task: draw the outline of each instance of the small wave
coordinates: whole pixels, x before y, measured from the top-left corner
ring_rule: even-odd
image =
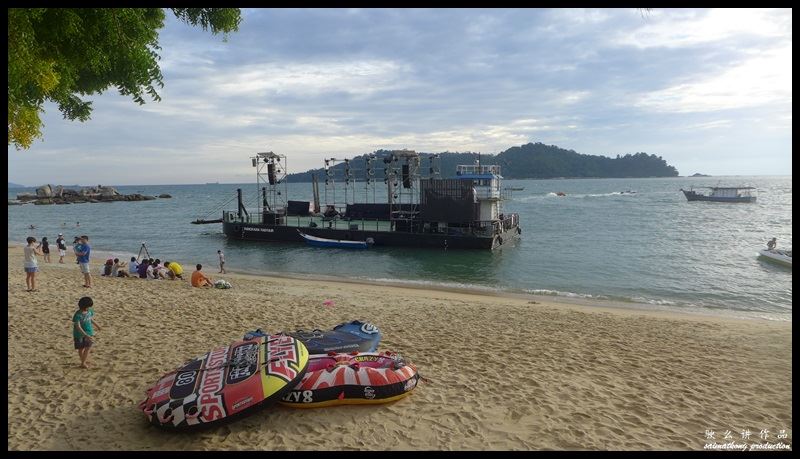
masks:
[[[441,288],[465,290],[473,290],[491,292],[497,292],[501,290],[499,288],[474,284],[454,282],[441,282],[422,280],[415,280],[388,278],[358,277],[360,279],[372,282],[383,282],[392,284],[407,285],[412,285]]]
[[[656,305],[666,305],[671,306],[678,305],[678,303],[673,301],[661,299],[650,299],[642,297],[632,297],[631,300],[638,303],[642,303]]]
[[[598,299],[603,299],[608,300],[613,299],[607,296],[601,295],[597,295],[585,294],[570,292],[564,292],[555,290],[543,289],[524,289],[524,292],[530,294],[548,296],[554,296],[575,298]]]

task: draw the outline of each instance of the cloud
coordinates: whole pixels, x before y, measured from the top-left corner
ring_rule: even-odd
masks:
[[[762,9],[724,8],[708,10],[673,10],[653,9],[647,13],[648,20],[639,27],[631,31],[619,31],[614,40],[616,44],[633,46],[639,48],[665,47],[670,48],[683,48],[733,39],[739,42],[743,39],[756,37],[777,38],[791,36],[791,9]]]
[[[654,109],[658,111],[683,113],[692,112],[707,112],[756,106],[774,103],[791,104],[792,94],[792,46],[790,45],[751,57],[719,74],[708,77],[699,73],[688,78],[688,82],[677,84],[655,92],[638,95],[637,106]]]
[[[240,30],[223,39],[170,18],[159,36],[165,87],[159,90],[163,101],[140,106],[113,91],[94,98],[92,119],[84,123],[64,121],[54,105],[46,105],[44,139],[23,153],[9,147],[9,180],[24,183],[52,182],[54,172],[66,182],[187,183],[226,181],[249,172],[247,159],[253,152],[271,150],[289,155],[292,172],[319,167],[322,157],[356,155],[382,148],[408,148],[420,151],[478,151],[492,154],[529,141],[539,141],[590,154],[612,154],[645,151],[661,155],[668,161],[686,161],[687,146],[702,144],[713,134],[717,148],[692,153],[718,159],[728,150],[770,147],[772,158],[791,158],[791,10],[734,10],[656,9],[644,14],[636,8],[608,9],[247,9]],[[76,158],[80,168],[42,168],[58,158]],[[782,173],[787,161],[775,161],[774,171]]]
[[[289,95],[297,97],[311,97],[326,93],[339,92],[360,96],[367,95],[400,87],[408,76],[408,69],[401,64],[390,61],[350,61],[343,62],[295,63],[268,63],[240,66],[236,71],[209,78],[208,82],[222,97],[239,95],[260,96],[271,94],[284,96]]]

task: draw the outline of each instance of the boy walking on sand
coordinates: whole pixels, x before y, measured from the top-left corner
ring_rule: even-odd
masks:
[[[73,316],[72,320],[73,324],[73,330],[74,346],[78,353],[81,363],[82,368],[89,368],[88,359],[91,348],[93,344],[95,332],[94,327],[100,330],[101,328],[94,320],[94,312],[90,309],[93,305],[93,300],[89,297],[82,297],[77,304],[79,308]]]
[[[224,255],[224,253],[220,250],[217,251],[219,258],[220,273],[226,273],[224,266],[225,262]]]

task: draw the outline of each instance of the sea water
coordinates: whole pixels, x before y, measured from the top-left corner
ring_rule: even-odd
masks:
[[[126,258],[139,253],[143,241],[153,258],[179,261],[186,270],[201,262],[209,274],[216,275],[217,249],[224,250],[227,268],[238,271],[390,281],[408,284],[548,295],[554,299],[587,300],[592,304],[611,302],[646,308],[714,313],[790,321],[792,306],[792,270],[760,260],[757,255],[769,239],[776,236],[779,249],[792,247],[792,177],[735,177],[612,179],[504,180],[502,187],[525,187],[505,202],[505,211],[520,213],[521,240],[494,252],[376,247],[363,251],[314,248],[298,243],[253,242],[228,240],[222,232],[221,224],[194,225],[189,222],[199,217],[221,218],[221,207],[236,211],[236,188],[242,188],[248,210],[256,211],[257,189],[255,183],[236,184],[117,186],[122,194],[140,193],[147,195],[171,194],[172,198],[147,201],[35,206],[8,206],[8,242],[23,243],[28,235],[47,236],[55,255],[55,238],[61,231],[70,245],[75,235],[89,234],[94,251],[109,251]],[[735,186],[745,184],[758,187],[757,203],[688,202],[679,189],[702,186]],[[287,196],[294,200],[311,200],[311,183],[289,183]],[[381,182],[373,195],[385,203],[386,191]],[[9,189],[9,199],[32,189]],[[336,198],[341,202],[345,197],[340,187]],[[324,202],[325,184],[319,184]]]

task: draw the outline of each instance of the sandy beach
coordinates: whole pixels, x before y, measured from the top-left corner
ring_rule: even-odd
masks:
[[[708,442],[742,441],[741,430],[754,432],[746,443],[792,443],[792,323],[734,319],[574,305],[513,297],[363,284],[231,274],[220,275],[209,265],[207,274],[228,280],[235,287],[229,290],[191,288],[188,281],[154,281],[101,278],[99,257],[92,260],[94,287],[87,290],[71,255],[64,265],[40,263],[36,292],[26,292],[21,247],[8,247],[8,450],[431,450],[563,450],[702,450]],[[379,350],[396,350],[416,364],[428,383],[421,383],[409,397],[388,405],[338,407],[303,410],[274,405],[238,421],[203,432],[176,434],[150,427],[137,407],[149,385],[184,361],[241,337],[245,332],[259,327],[271,331],[324,328],[355,319],[369,321],[380,327],[384,337]],[[72,344],[70,320],[80,296],[93,296],[97,321],[103,328],[91,355],[92,369],[82,369]],[[757,438],[764,428],[770,433],[767,441]],[[190,273],[192,260],[179,260]],[[333,307],[322,306],[328,298],[336,303]],[[788,438],[775,438],[782,429]],[[726,429],[734,439],[723,439]]]

